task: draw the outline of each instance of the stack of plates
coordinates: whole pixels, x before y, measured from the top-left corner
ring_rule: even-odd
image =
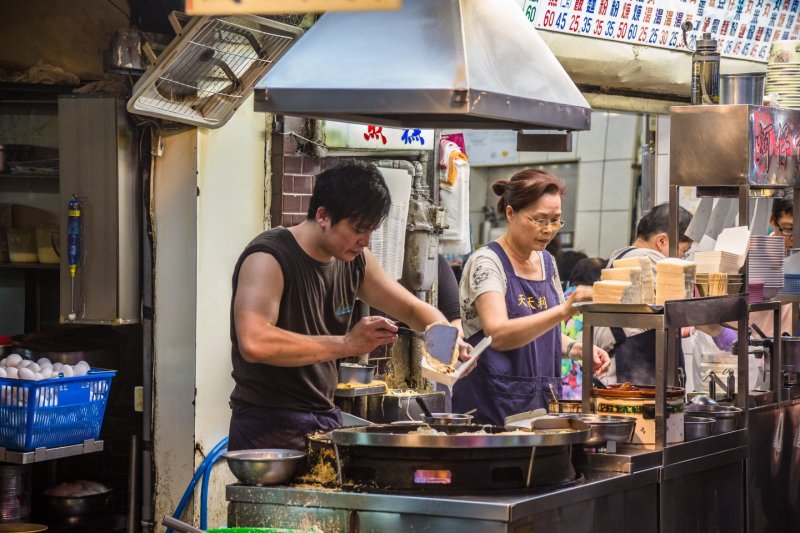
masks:
[[[694,253],[694,261],[697,265],[696,274],[706,274],[714,272],[719,272],[726,273],[730,275],[738,275],[739,270],[742,263],[742,256],[726,251],[713,250],[709,251],[699,251]]]
[[[763,282],[749,282],[748,285],[748,303],[750,304],[759,303],[764,301],[764,286]]]
[[[762,282],[764,286],[764,295],[769,299],[777,293],[783,285],[784,280],[783,263],[785,250],[783,237],[767,236],[752,236],[750,241],[748,270],[749,282]]]
[[[773,41],[771,48],[765,85],[765,93],[776,96],[778,106],[784,108],[800,109],[800,40],[788,40],[784,41]]]

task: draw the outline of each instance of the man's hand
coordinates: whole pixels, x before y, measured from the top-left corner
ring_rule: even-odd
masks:
[[[593,344],[593,358],[594,374],[598,376],[606,372],[610,364],[610,359],[608,353],[604,350]],[[583,347],[581,342],[577,342],[572,345],[570,352],[572,352],[566,355],[572,359],[581,360]]]
[[[386,318],[378,316],[369,316],[361,319],[346,335],[344,339],[350,353],[369,353],[379,346],[391,344],[397,341],[397,326],[390,320]]]

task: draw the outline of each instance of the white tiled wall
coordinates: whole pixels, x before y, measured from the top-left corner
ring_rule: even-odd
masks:
[[[643,118],[637,115],[596,111],[592,113],[591,129],[574,134],[572,151],[552,153],[519,152],[517,164],[512,167],[497,161],[488,161],[474,165],[471,172],[470,215],[474,242],[478,244],[481,223],[484,218],[481,206],[486,205],[493,209],[497,199],[490,189],[491,182],[512,170],[564,161],[577,162],[577,186],[570,186],[567,194],[575,198],[575,231],[573,248],[595,257],[607,257],[613,250],[629,244],[632,238],[630,231],[635,179],[639,173],[633,167]],[[484,135],[480,138],[484,144],[493,142],[491,136]],[[469,157],[470,147],[468,141],[467,152]],[[474,155],[479,159],[480,153]]]

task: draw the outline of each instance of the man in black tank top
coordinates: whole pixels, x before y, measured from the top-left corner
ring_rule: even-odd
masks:
[[[263,232],[245,248],[234,269],[231,311],[232,373],[235,385],[231,398],[232,415],[228,448],[232,450],[260,448],[305,448],[305,434],[320,429],[327,430],[341,425],[341,416],[333,401],[337,380],[336,359],[367,353],[382,345],[397,341],[397,328],[391,320],[375,316],[363,318],[349,329],[356,298],[418,330],[445,318],[438,310],[418,299],[389,277],[367,248],[371,234],[386,216],[391,202],[388,189],[379,170],[373,165],[345,164],[317,175],[306,220],[290,229],[279,227]],[[467,345],[463,344],[462,355],[466,356]]]

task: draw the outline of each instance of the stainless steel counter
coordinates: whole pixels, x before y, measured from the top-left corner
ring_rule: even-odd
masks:
[[[523,490],[498,494],[464,495],[382,494],[319,490],[312,488],[227,486],[228,524],[233,527],[253,526],[272,527],[307,528],[316,525],[324,531],[371,532],[407,531],[411,530],[430,531],[486,532],[529,531],[518,528],[547,526],[550,532],[610,531],[614,528],[621,531],[655,531],[657,518],[656,509],[658,468],[651,469],[631,474],[612,472],[586,472],[578,484],[555,490]]]

